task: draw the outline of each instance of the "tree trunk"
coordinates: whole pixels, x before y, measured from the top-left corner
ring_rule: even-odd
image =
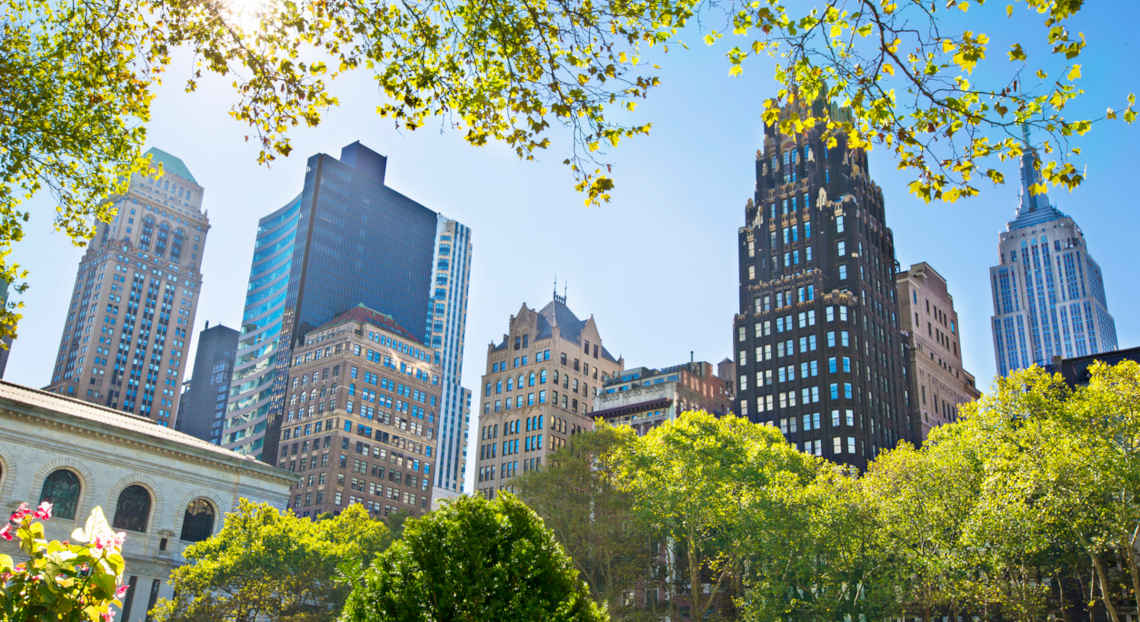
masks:
[[[1123,544],[1124,548],[1124,557],[1130,573],[1132,584],[1134,605],[1135,604],[1138,617],[1140,617],[1140,569],[1138,569],[1137,556],[1133,543],[1126,539]]]
[[[695,622],[702,622],[704,618],[704,609],[700,604],[700,565],[697,561],[695,553],[690,539],[690,544],[688,548],[688,556],[690,583],[691,619]]]
[[[1100,559],[1095,555],[1090,555],[1091,560],[1099,582],[1103,602],[1111,622],[1120,622],[1120,618],[1113,602],[1106,572]]]

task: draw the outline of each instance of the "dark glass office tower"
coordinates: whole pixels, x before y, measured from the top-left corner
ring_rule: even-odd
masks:
[[[230,405],[222,445],[274,463],[290,352],[307,331],[360,304],[387,313],[400,325],[422,333],[415,335],[430,349],[434,325],[438,238],[442,216],[385,185],[386,158],[356,142],[342,148],[340,159],[324,154],[313,155],[307,163],[304,187],[299,197],[260,221],[230,396]],[[440,415],[437,405],[425,423],[437,428]],[[435,356],[450,345],[439,343]],[[462,323],[454,339],[462,340]]]
[[[862,469],[879,450],[913,437],[912,418],[906,405],[905,355],[898,325],[895,280],[896,264],[891,230],[886,227],[882,191],[869,177],[865,152],[847,149],[843,138],[829,150],[820,129],[799,137],[781,135],[777,126],[766,126],[764,148],[756,153],[756,195],[746,203],[746,225],[739,229],[740,313],[735,316],[733,337],[737,369],[738,415],[777,426],[799,449]]]
[[[209,326],[209,322],[199,334],[192,379],[189,384],[189,389],[182,394],[175,426],[178,430],[215,444],[220,444],[228,399],[228,395],[239,334],[237,330],[221,325]]]

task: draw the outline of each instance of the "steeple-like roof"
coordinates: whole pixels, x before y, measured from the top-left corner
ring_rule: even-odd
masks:
[[[184,162],[179,158],[158,148],[153,147],[147,150],[146,155],[150,155],[152,159],[152,165],[162,164],[165,174],[172,174],[183,178],[197,185],[200,185],[193,176]]]
[[[1034,185],[1043,184],[1038,168],[1039,164],[1036,148],[1030,144],[1028,126],[1022,125],[1025,150],[1021,158],[1020,171],[1020,197],[1015,219],[1008,224],[1009,230],[1028,227],[1067,216],[1050,204],[1045,193],[1033,194],[1030,189]]]

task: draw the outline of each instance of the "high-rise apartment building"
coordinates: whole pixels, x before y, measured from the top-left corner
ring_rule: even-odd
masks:
[[[1025,132],[1026,149],[1020,164],[1020,200],[1016,215],[999,238],[999,264],[990,268],[994,313],[991,322],[997,371],[1001,375],[1034,365],[1047,366],[1055,357],[1074,358],[1115,350],[1117,346],[1115,323],[1108,310],[1102,273],[1089,252],[1082,231],[1072,219],[1050,204],[1045,193],[1033,194],[1029,189],[1041,184],[1038,157]]]
[[[490,498],[500,489],[509,488],[511,479],[521,473],[541,468],[546,456],[564,445],[572,434],[593,428],[591,412],[601,386],[621,371],[625,362],[615,357],[604,347],[593,315],[582,321],[566,306],[566,298],[555,293],[552,301],[539,311],[532,310],[524,303],[518,313],[510,318],[508,331],[499,343],[488,345],[487,364],[482,384],[481,410],[475,485],[476,493]]]
[[[208,322],[199,334],[192,377],[187,390],[182,393],[176,425],[177,430],[215,444],[220,444],[239,332],[223,325],[210,326]]]
[[[186,363],[186,353],[202,281],[201,266],[208,222],[202,208],[203,191],[181,159],[153,147],[147,152],[155,165],[161,164],[165,174],[157,178],[137,175],[131,179],[127,193],[114,199],[117,214],[110,224],[100,223],[80,263],[49,390],[150,418],[160,425],[172,426],[178,409],[179,390]]]
[[[448,365],[442,369],[441,385],[452,391],[429,423],[438,430],[440,446],[455,447],[454,433],[462,434],[462,426],[441,424],[462,419],[459,378],[465,324],[470,248],[469,229],[432,211],[385,185],[386,158],[356,142],[343,148],[339,159],[321,153],[308,158],[302,194],[259,221],[222,445],[275,463],[291,352],[309,330],[360,304],[391,316],[396,323],[430,346]]]
[[[436,351],[386,315],[360,305],[346,311],[330,321],[308,331],[301,342],[293,348],[277,465],[301,476],[291,492],[289,507],[304,517],[338,512],[351,503],[360,503],[373,514],[382,517],[401,509],[417,515],[426,512],[430,505],[441,383]]]
[[[451,219],[438,218],[431,281],[432,289],[426,334],[433,348],[439,352],[442,376],[438,450],[433,494],[439,499],[457,496],[463,489],[465,472],[468,424],[470,409],[470,392],[461,385],[471,251],[470,229]]]
[[[595,401],[591,418],[601,418],[614,425],[628,425],[642,435],[663,422],[674,419],[684,412],[701,410],[718,415],[726,415],[732,410],[735,379],[732,374],[722,377],[715,373],[712,364],[705,362],[689,362],[660,369],[640,367],[625,370],[606,381]],[[731,371],[731,364],[725,366],[722,361],[721,370]]]
[[[8,336],[2,339],[3,344],[0,347],[0,378],[3,378],[14,337]],[[8,300],[10,283],[0,277],[0,308],[6,307]]]
[[[776,125],[767,125],[763,149],[756,156],[756,190],[745,209],[746,224],[739,229],[739,311],[734,320],[733,340],[736,355],[738,415],[779,427],[789,441],[802,450],[862,469],[878,452],[912,436],[910,415],[905,405],[905,360],[898,321],[895,282],[896,263],[891,230],[886,226],[882,192],[869,176],[865,152],[847,148],[841,135],[837,147],[828,148],[821,127],[800,136],[783,136]]]
[[[896,275],[897,295],[901,324],[908,343],[909,364],[908,369],[912,384],[909,390],[912,413],[916,414],[917,440],[925,440],[932,427],[957,420],[959,404],[976,400],[981,393],[975,388],[975,377],[964,369],[962,361],[959,321],[945,279],[929,264],[921,262]]]

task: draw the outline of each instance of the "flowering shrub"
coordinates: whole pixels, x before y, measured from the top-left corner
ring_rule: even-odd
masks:
[[[51,503],[44,502],[33,511],[23,503],[0,530],[0,538],[7,541],[18,540],[20,549],[29,559],[25,562],[16,564],[10,555],[0,554],[0,622],[58,621],[63,622],[110,622],[114,616],[112,605],[119,606],[128,586],[122,584],[125,562],[120,552],[125,534],[112,531],[100,507],[94,507],[84,527],[74,530],[69,541],[47,541],[42,522],[51,518]]]

